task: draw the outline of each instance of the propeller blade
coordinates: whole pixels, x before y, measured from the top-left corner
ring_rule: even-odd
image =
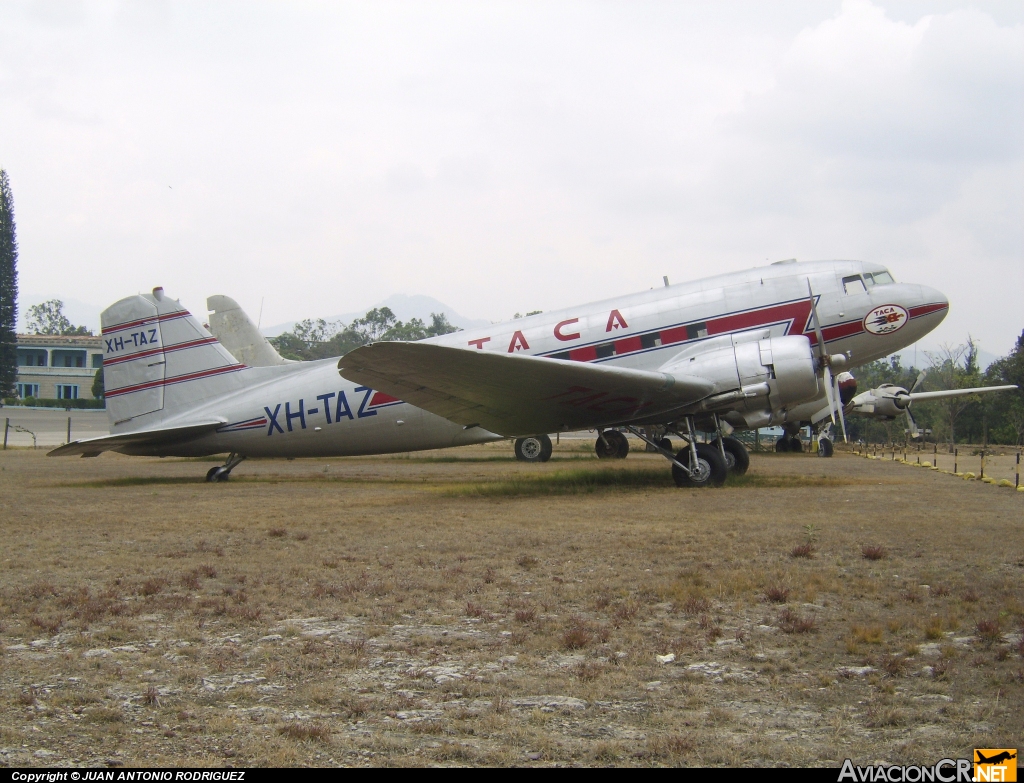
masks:
[[[910,391],[911,394],[916,391],[919,387],[925,378],[928,372],[927,368],[920,372],[913,386]]]
[[[916,439],[920,436],[920,432],[909,406],[905,410],[909,425],[910,433],[912,438]]]
[[[814,321],[814,329],[817,342],[819,359],[823,365],[826,355],[824,342],[819,319],[816,308],[815,299],[809,278],[807,281],[811,311]]]
[[[833,386],[833,380],[829,366],[827,364],[823,366],[823,378],[826,395],[829,407],[829,411],[833,425],[837,424],[836,416],[835,412],[836,408],[834,391]]]
[[[838,405],[837,409],[839,417],[840,425],[842,431],[844,442],[846,443],[850,442],[848,440],[845,423],[845,419],[842,405]]]
[[[839,422],[843,436],[844,442],[848,442],[844,416],[837,382],[831,373],[829,356],[827,355],[819,318],[810,279],[807,282],[812,316],[814,320],[814,329],[818,347],[819,363],[821,367],[832,423],[836,424],[836,415],[838,412]]]

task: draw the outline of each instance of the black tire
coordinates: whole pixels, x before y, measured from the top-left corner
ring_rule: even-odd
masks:
[[[669,438],[665,437],[658,441],[659,447],[667,451],[673,451],[673,446],[672,442]]]
[[[726,456],[727,467],[730,472],[736,475],[743,475],[747,472],[750,462],[749,454],[743,443],[734,437],[723,437],[723,446]]]
[[[547,435],[540,435],[516,439],[514,447],[516,459],[525,462],[545,462],[550,459],[552,452],[552,445],[550,439]]]
[[[696,444],[698,464],[701,470],[695,474],[688,475],[677,466],[673,465],[672,470],[673,478],[677,486],[696,488],[711,486],[721,486],[726,480],[728,473],[725,461],[722,457],[716,445],[710,444]],[[687,447],[680,450],[676,455],[676,459],[689,467],[691,466],[691,449]]]
[[[821,437],[818,441],[818,457],[828,458],[832,457],[834,452],[834,447],[832,441],[826,437]]]
[[[775,445],[775,449],[776,453],[788,453],[790,450],[790,439],[784,436],[778,440]]]
[[[613,430],[603,432],[603,436],[598,438],[595,445],[595,451],[599,459],[625,459],[629,452],[629,443],[626,437],[620,432]]]
[[[225,470],[223,466],[215,466],[208,471],[206,475],[206,481],[213,483],[227,481],[229,476],[229,471]]]
[[[797,437],[790,438],[790,451],[796,453],[802,453],[804,449],[802,441]]]

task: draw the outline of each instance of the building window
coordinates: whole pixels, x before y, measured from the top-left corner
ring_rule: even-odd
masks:
[[[97,369],[101,368],[103,363],[103,354],[93,354],[91,358],[92,364],[92,368]]]
[[[59,384],[56,386],[57,396],[58,399],[78,399],[79,389],[78,385],[69,385]]]
[[[30,397],[38,397],[39,392],[39,388],[38,384],[24,383],[17,383],[16,385],[18,397],[23,399]]]

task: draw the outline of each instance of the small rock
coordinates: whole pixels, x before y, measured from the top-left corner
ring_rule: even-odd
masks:
[[[258,642],[262,642],[279,641],[283,638],[281,634],[272,634],[259,638]]]
[[[656,655],[655,657],[658,663],[663,664],[668,664],[673,662],[677,659],[674,653],[670,653],[665,655]]]
[[[542,756],[542,754],[538,752],[532,752],[527,755],[528,759],[534,761],[539,760]]]

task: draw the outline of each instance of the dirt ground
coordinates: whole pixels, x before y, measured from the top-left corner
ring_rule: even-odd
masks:
[[[563,443],[545,466],[515,463],[506,444],[397,457],[245,462],[225,485],[202,482],[213,462],[121,457],[55,460],[33,450],[0,451],[0,765],[793,765],[885,762],[927,764],[981,747],[1019,747],[1024,733],[1024,492],[892,462],[839,453],[829,461],[806,455],[753,455],[750,474],[719,489],[675,489],[664,459],[640,453],[612,465],[593,459],[589,444]],[[1012,481],[1012,451],[986,471]]]

